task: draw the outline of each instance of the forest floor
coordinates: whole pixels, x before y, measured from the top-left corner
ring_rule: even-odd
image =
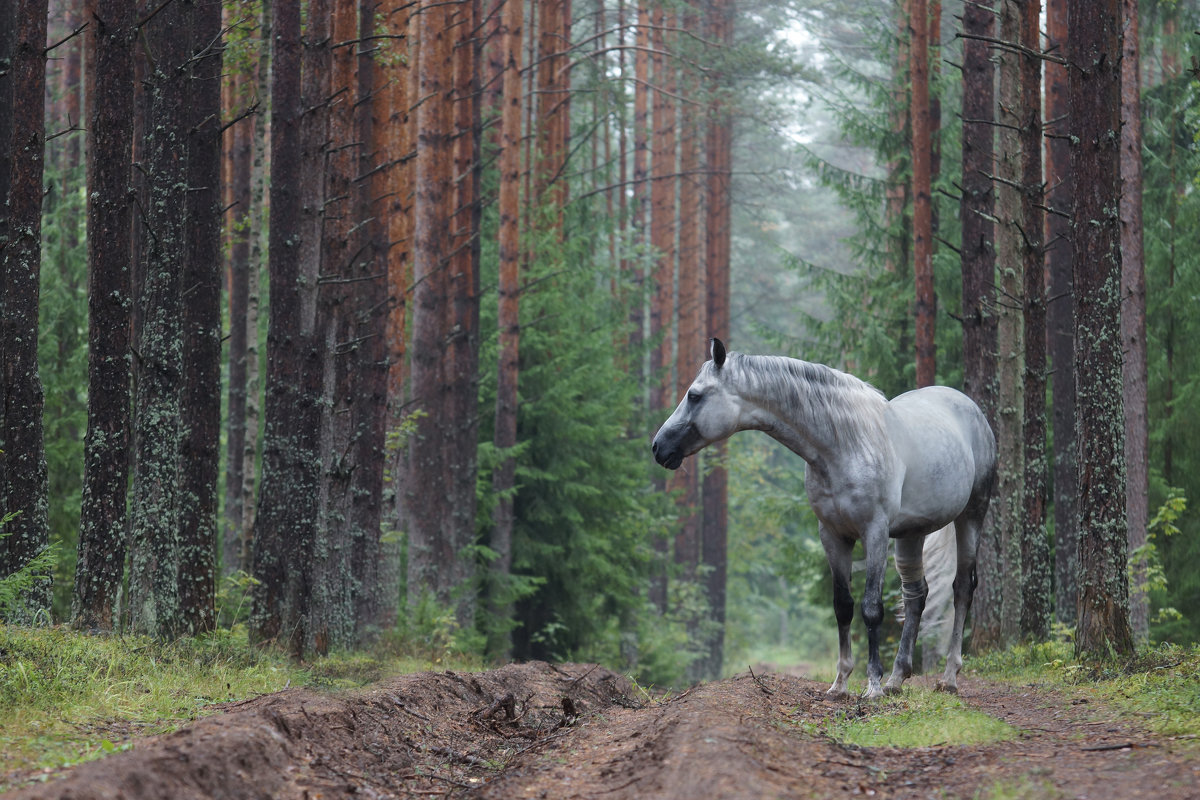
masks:
[[[915,678],[899,700],[885,703],[825,699],[824,685],[792,675],[756,671],[655,698],[620,675],[595,665],[532,662],[476,673],[419,673],[388,680],[359,691],[327,694],[295,688],[223,706],[215,713],[168,734],[138,739],[118,726],[102,732],[120,752],[69,769],[3,776],[7,785],[24,785],[4,798],[439,798],[688,798],[956,798],[990,800],[1013,798],[1152,798],[1166,800],[1200,797],[1200,746],[1192,735],[1173,737],[1154,733],[1135,715],[1068,688],[994,681],[963,675],[959,699],[965,709],[1002,721],[1009,738],[984,744],[907,747],[864,747],[847,744],[835,732],[892,716],[910,700],[932,695],[932,678]]]

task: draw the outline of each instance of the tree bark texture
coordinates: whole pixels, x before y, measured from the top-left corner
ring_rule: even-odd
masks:
[[[84,448],[84,478],[71,624],[87,631],[112,631],[116,625],[116,604],[124,573],[131,417],[130,320],[132,297],[130,262],[132,256],[130,182],[133,129],[133,89],[134,5],[128,0],[93,0],[88,4],[86,113],[87,125],[89,368],[88,391],[88,428]]]
[[[912,93],[910,115],[912,126],[913,261],[915,296],[916,383],[919,388],[936,383],[936,343],[935,339],[936,301],[933,279],[932,150],[932,124],[930,103],[928,6],[925,0],[910,0],[911,49],[909,61]]]
[[[497,497],[493,520],[491,547],[497,556],[491,567],[499,584],[511,574],[514,518],[515,459],[509,454],[517,442],[520,324],[519,310],[521,245],[520,238],[521,111],[523,103],[521,77],[523,21],[521,4],[506,3],[502,13],[500,35],[503,69],[501,100],[499,175],[499,267],[498,300],[499,354],[494,442],[501,459],[493,474],[493,489]],[[511,632],[496,636],[489,649],[500,658],[507,658],[512,649]],[[499,618],[512,617],[512,603],[495,603],[491,611]]]
[[[362,255],[356,260],[354,277],[359,288],[354,317],[355,370],[358,386],[353,411],[352,427],[356,440],[358,471],[353,492],[353,507],[355,539],[352,560],[355,594],[356,642],[367,643],[376,636],[386,618],[391,622],[397,602],[395,594],[383,595],[380,591],[379,572],[382,556],[383,495],[386,454],[388,364],[386,330],[388,315],[387,246],[385,225],[381,220],[386,191],[387,156],[382,150],[387,120],[377,99],[385,97],[385,83],[377,74],[375,52],[369,48],[357,48],[357,91],[355,128],[358,145],[356,179],[356,225],[363,227]],[[364,40],[375,34],[375,1],[360,0],[358,36]]]
[[[1074,179],[1070,170],[1070,151],[1067,138],[1067,67],[1048,61],[1045,66],[1045,100],[1048,135],[1045,140],[1047,204],[1051,211],[1046,217],[1045,236],[1046,269],[1049,276],[1049,296],[1047,302],[1047,333],[1051,364],[1055,553],[1054,576],[1056,618],[1060,623],[1074,624],[1076,607],[1078,518],[1078,465],[1076,461],[1073,278],[1069,217],[1072,210]],[[1047,50],[1064,55],[1067,43],[1067,0],[1046,0]]]
[[[960,212],[962,223],[962,244],[961,248],[964,390],[981,407],[995,430],[997,421],[996,378],[997,327],[995,289],[995,189],[991,178],[995,152],[995,129],[993,119],[995,69],[986,43],[975,37],[994,37],[995,24],[994,5],[990,2],[968,2],[963,9],[963,31],[970,36],[963,41],[963,99],[962,198]],[[986,645],[999,639],[1000,589],[999,579],[1001,568],[995,532],[995,511],[991,511],[979,543],[979,584],[972,614],[975,645]]]
[[[229,575],[243,567],[241,542],[245,511],[242,494],[247,415],[247,355],[249,331],[246,323],[249,291],[250,253],[250,212],[254,130],[258,115],[252,115],[230,127],[225,134],[229,215],[229,253],[227,270],[229,327],[224,519],[221,553],[222,575]],[[223,111],[226,117],[237,114],[241,91],[250,78],[237,73],[232,101]]]
[[[1122,188],[1120,209],[1121,227],[1121,316],[1125,434],[1125,456],[1127,472],[1126,498],[1129,550],[1131,554],[1146,544],[1149,515],[1149,432],[1147,402],[1148,370],[1147,366],[1146,289],[1143,241],[1142,189],[1142,132],[1140,94],[1140,31],[1138,6],[1134,0],[1121,0],[1123,31],[1121,67],[1121,146],[1120,167]],[[1139,558],[1134,562],[1130,595],[1131,624],[1136,641],[1145,641],[1149,635],[1149,599],[1142,586],[1146,579],[1145,561]]]
[[[1052,609],[1050,549],[1045,526],[1047,496],[1046,473],[1046,334],[1044,249],[1041,237],[1044,230],[1043,207],[1041,87],[1042,83],[1042,60],[1034,55],[1039,47],[1040,0],[1023,0],[1019,8],[1019,43],[1024,50],[1020,58],[1020,86],[1022,122],[1019,133],[1021,153],[1021,251],[1023,267],[1024,378],[1024,506],[1020,548],[1022,571],[1020,629],[1022,636],[1041,642],[1048,637]]]
[[[259,474],[259,448],[263,424],[260,394],[262,367],[259,344],[260,292],[260,278],[267,266],[268,229],[265,223],[270,133],[269,109],[260,106],[254,118],[249,215],[250,263],[246,273],[245,354],[245,428],[243,448],[241,454],[241,517],[239,562],[243,570],[251,573],[253,541],[258,510],[255,498]],[[263,33],[258,56],[256,77],[257,95],[261,104],[271,97],[273,24],[273,4],[263,0],[260,11],[260,29]]]
[[[222,10],[220,0],[197,0],[194,6],[188,130],[187,256],[183,277],[183,327],[184,369],[182,393],[181,538],[179,583],[182,631],[195,635],[215,628],[216,561],[220,422],[221,322],[221,126]]]
[[[454,146],[454,46],[470,32],[468,25],[457,25],[459,11],[455,6],[429,1],[421,3],[417,21],[420,44],[418,69],[419,96],[433,99],[418,105],[413,261],[412,388],[414,403],[422,414],[411,439],[405,492],[409,540],[408,561],[408,600],[414,606],[427,591],[446,607],[457,600],[456,613],[461,623],[473,618],[473,603],[465,586],[474,578],[473,561],[465,549],[472,541],[474,530],[474,476],[469,497],[457,495],[465,482],[446,483],[447,476],[455,472],[470,455],[456,450],[461,426],[472,422],[454,417],[460,395],[469,387],[457,382],[449,364],[456,363],[456,337],[466,338],[469,332],[455,329],[457,299],[450,292],[469,290],[470,282],[460,275],[453,282],[449,268],[455,246],[470,246],[455,233]]]
[[[320,228],[319,253],[315,254],[318,304],[314,346],[320,365],[320,419],[318,499],[318,520],[313,532],[311,583],[308,590],[308,629],[303,649],[322,653],[351,645],[355,632],[352,557],[354,546],[352,488],[357,467],[352,415],[356,402],[353,363],[354,261],[358,256],[361,228],[356,225],[353,180],[358,161],[353,109],[356,99],[355,48],[346,46],[335,48],[319,47],[315,26],[308,42],[314,70],[329,68],[324,98],[314,81],[310,98],[328,104],[325,144],[309,152],[321,165],[322,186],[320,212],[310,221]],[[328,5],[330,42],[345,42],[358,38],[356,0],[334,0]]]
[[[270,283],[262,479],[253,547],[254,600],[251,624],[252,640],[286,642],[293,632],[285,623],[291,550],[300,547],[315,521],[316,474],[311,422],[301,387],[306,355],[301,324],[300,252],[301,230],[301,121],[304,109],[300,84],[302,54],[299,0],[272,0],[271,170],[268,268]]]
[[[6,65],[0,84],[0,149],[6,153],[0,165],[0,199],[6,214],[0,225],[0,448],[0,516],[17,513],[3,528],[6,538],[0,541],[0,576],[7,576],[22,568],[48,545],[48,483],[42,417],[44,398],[37,353],[41,258],[41,220],[44,164],[45,50],[47,31],[47,3],[43,0],[18,0],[0,35],[0,58]],[[32,619],[50,609],[50,576],[45,575],[22,597],[21,608],[14,612],[13,621]]]
[[[1067,6],[1072,28],[1068,43],[1069,79],[1068,89],[1072,174],[1076,177],[1073,220],[1074,303],[1076,324],[1075,353],[1077,396],[1076,432],[1080,470],[1079,588],[1075,650],[1081,654],[1131,653],[1133,646],[1128,605],[1126,496],[1121,341],[1121,263],[1119,209],[1120,183],[1120,69],[1121,21],[1119,0],[1096,2],[1073,0]]]
[[[139,258],[142,273],[135,287],[138,318],[135,322],[134,472],[131,511],[129,592],[132,630],[170,638],[182,632],[180,587],[181,527],[181,489],[183,354],[183,272],[187,259],[187,210],[188,158],[186,134],[191,120],[187,63],[191,55],[193,8],[174,2],[157,13],[142,30],[153,58],[146,73],[147,110],[143,133],[147,194]]]

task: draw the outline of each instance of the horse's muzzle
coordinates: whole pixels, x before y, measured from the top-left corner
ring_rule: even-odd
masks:
[[[656,436],[652,444],[652,449],[656,462],[660,465],[670,470],[675,470],[679,468],[682,463],[684,456],[681,449],[677,447],[673,447],[659,441],[660,436]]]

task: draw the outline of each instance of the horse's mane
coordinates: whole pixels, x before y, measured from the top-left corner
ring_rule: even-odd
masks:
[[[824,365],[785,357],[730,353],[723,368],[731,371],[730,377],[744,394],[761,402],[782,417],[804,422],[810,426],[826,426],[830,439],[845,447],[865,453],[879,453],[889,446],[885,420],[887,400],[879,390],[859,378]]]

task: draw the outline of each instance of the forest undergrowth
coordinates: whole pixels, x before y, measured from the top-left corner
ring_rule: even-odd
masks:
[[[296,662],[277,650],[251,647],[241,627],[200,638],[165,643],[138,636],[87,636],[63,627],[33,628],[0,625],[0,758],[7,768],[0,776],[0,791],[7,785],[7,777],[40,769],[49,772],[129,748],[135,739],[176,729],[226,704],[296,686],[332,692],[354,689],[395,676],[424,671],[476,671],[492,666],[454,649],[450,640],[412,634],[383,636],[373,648]],[[1020,646],[967,659],[966,674],[1012,684],[1016,691],[1031,684],[1056,689],[1078,703],[1101,703],[1157,733],[1187,739],[1200,735],[1200,647],[1185,648],[1167,644],[1143,648],[1132,661],[1083,663],[1073,660],[1069,641]],[[849,745],[915,747],[943,744],[976,744],[1012,738],[1002,722],[964,707],[955,697],[914,689],[886,700],[869,714],[840,713],[818,732]]]

